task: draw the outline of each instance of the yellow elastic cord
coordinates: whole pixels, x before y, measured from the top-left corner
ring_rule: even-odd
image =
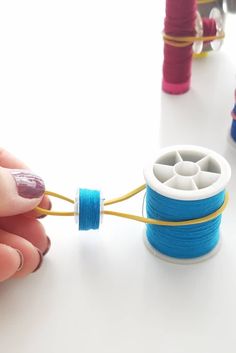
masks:
[[[223,213],[228,203],[229,197],[228,192],[226,194],[224,202],[220,208],[211,214],[201,218],[191,220],[183,221],[163,221],[134,215],[113,211],[105,210],[101,213],[114,216],[130,219],[141,222],[151,224],[165,226],[181,226],[198,224],[202,223],[207,222],[214,219]],[[105,206],[121,202],[128,199],[142,191],[146,188],[146,185],[144,184],[125,195],[111,200],[105,201],[104,204]],[[46,215],[61,216],[73,216],[76,214],[73,212],[62,212],[54,211],[43,209],[37,206],[35,210],[42,214]],[[74,200],[71,199],[57,193],[46,191],[45,194],[51,196],[64,200],[70,203],[74,204]]]
[[[223,213],[228,203],[229,197],[228,193],[226,193],[226,196],[224,202],[220,208],[211,214],[201,218],[191,220],[183,221],[176,221],[178,222],[172,221],[164,221],[152,219],[134,215],[123,213],[112,211],[105,210],[104,209],[103,214],[116,216],[119,217],[126,218],[141,222],[155,225],[168,226],[182,226],[198,224],[202,223],[207,222],[214,219]]]
[[[44,215],[61,216],[73,216],[76,214],[73,212],[63,212],[47,210],[39,207],[36,207],[35,210],[41,214]],[[70,203],[74,204],[74,200],[57,193],[49,191],[45,191],[45,195],[51,196],[56,198],[61,199]]]
[[[110,205],[113,204],[124,201],[132,197],[137,194],[146,189],[146,184],[144,184],[139,187],[133,190],[127,194],[125,194],[125,195],[118,198],[117,198],[110,200],[104,202],[104,206]]]
[[[224,32],[220,35],[216,36],[210,36],[200,37],[192,36],[180,37],[168,35],[164,33],[163,35],[163,39],[165,43],[175,47],[185,47],[190,45],[194,43],[195,42],[207,42],[217,40],[223,40],[225,36]]]
[[[198,53],[193,53],[193,57],[197,59],[199,59],[204,58],[208,56],[208,52],[202,52],[200,53],[196,54]]]
[[[197,0],[197,4],[199,5],[204,4],[213,3],[217,2],[217,0]]]

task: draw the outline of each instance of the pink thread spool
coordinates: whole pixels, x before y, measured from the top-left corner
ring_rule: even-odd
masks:
[[[188,91],[190,87],[192,59],[192,44],[181,48],[172,46],[172,45],[165,43],[164,48],[163,78],[162,87],[165,92],[172,94],[182,94]],[[197,9],[197,5],[196,0],[166,0],[166,15],[164,29],[165,34],[177,37],[191,37],[195,35],[195,21]]]

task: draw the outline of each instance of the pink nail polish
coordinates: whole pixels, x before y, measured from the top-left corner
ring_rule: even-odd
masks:
[[[45,190],[45,186],[43,180],[38,176],[26,170],[11,170],[11,174],[13,177],[15,181],[18,195],[24,198],[32,199],[33,198],[38,198],[42,196],[44,194]]]

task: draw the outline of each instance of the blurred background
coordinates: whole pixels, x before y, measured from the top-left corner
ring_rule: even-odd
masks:
[[[123,194],[143,183],[143,166],[154,161],[157,150],[161,147],[172,144],[197,144],[211,148],[224,155],[232,165],[231,202],[225,215],[222,230],[223,244],[220,253],[208,262],[188,267],[165,263],[152,256],[146,249],[142,241],[144,229],[142,225],[131,221],[106,217],[99,231],[78,233],[73,218],[47,218],[43,222],[52,241],[52,247],[40,272],[20,281],[12,281],[0,284],[0,348],[6,353],[79,352],[86,353],[95,352],[108,353],[158,351],[162,353],[208,353],[235,352],[236,241],[234,227],[236,191],[235,181],[236,151],[228,138],[234,101],[236,49],[235,45],[236,15],[228,14],[226,18],[226,38],[220,52],[211,52],[207,58],[194,60],[192,74],[192,89],[184,96],[170,96],[161,92],[163,50],[162,33],[166,1],[141,0],[99,1],[92,0],[82,1],[68,0],[14,1],[0,2],[0,144],[26,162],[33,170],[44,178],[48,189],[73,197],[77,186],[101,189],[106,199]],[[119,210],[141,214],[143,194],[119,206]],[[55,201],[53,206],[58,209],[69,209],[66,204]]]

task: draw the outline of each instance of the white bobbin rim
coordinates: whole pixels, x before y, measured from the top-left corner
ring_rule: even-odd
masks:
[[[231,175],[231,169],[229,163],[219,154],[209,149],[203,147],[192,145],[177,145],[161,149],[158,154],[155,162],[144,169],[144,175],[147,185],[153,190],[160,194],[169,198],[180,200],[199,200],[209,198],[219,193],[224,190],[230,179]]]
[[[203,37],[203,24],[201,16],[199,12],[198,11],[196,12],[195,27],[196,37],[199,38],[199,37]],[[193,52],[196,54],[200,54],[202,52],[203,46],[203,41],[195,41],[193,44],[192,49],[193,47]]]
[[[150,243],[147,237],[146,232],[144,229],[143,240],[145,245],[152,255],[153,255],[161,259],[170,263],[184,265],[196,264],[207,260],[212,257],[218,253],[221,247],[222,242],[221,239],[221,235],[218,242],[214,248],[209,252],[205,255],[189,259],[181,259],[173,257],[168,256],[162,253],[153,247]]]
[[[218,36],[223,35],[224,31],[224,22],[223,17],[221,12],[218,8],[214,7],[211,11],[209,15],[209,18],[215,20],[217,33],[215,34]],[[214,51],[219,50],[222,45],[223,41],[222,39],[217,39],[213,41],[212,40],[210,44],[212,48]]]

